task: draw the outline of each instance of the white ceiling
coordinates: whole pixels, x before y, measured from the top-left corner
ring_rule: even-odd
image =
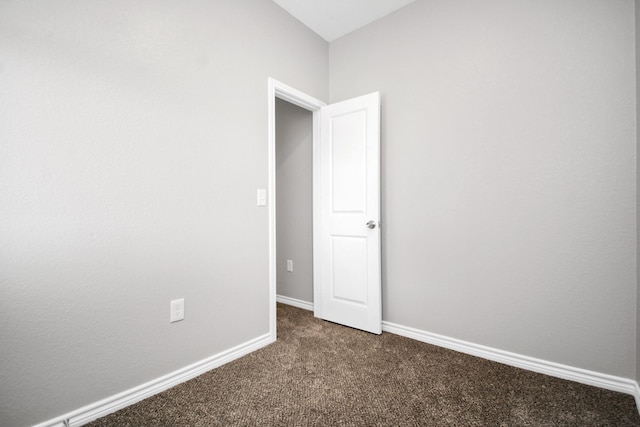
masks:
[[[330,42],[365,25],[383,17],[415,1],[416,0],[272,0],[326,40]]]

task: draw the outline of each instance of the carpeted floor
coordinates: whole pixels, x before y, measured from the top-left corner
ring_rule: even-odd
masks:
[[[497,426],[640,426],[640,418],[632,396],[605,390],[522,370],[387,333],[377,336],[316,319],[311,312],[278,304],[278,341],[260,350],[94,422],[89,426]]]

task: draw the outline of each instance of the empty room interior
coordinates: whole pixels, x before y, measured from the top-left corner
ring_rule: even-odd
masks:
[[[380,293],[382,330],[529,370],[625,394],[640,402],[640,328],[638,280],[638,98],[640,59],[640,0],[421,0],[396,2],[402,6],[345,34],[321,36],[282,7],[284,0],[0,1],[0,426],[79,426],[274,343],[276,301],[314,311],[313,212],[313,112],[271,95],[273,81],[328,105],[376,92],[380,94]],[[276,111],[275,160],[270,146],[271,112]],[[182,321],[170,322],[177,301]]]

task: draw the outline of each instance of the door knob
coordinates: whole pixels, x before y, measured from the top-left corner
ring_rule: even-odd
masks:
[[[367,228],[372,229],[374,229],[376,226],[376,222],[372,220],[371,220],[366,223]]]

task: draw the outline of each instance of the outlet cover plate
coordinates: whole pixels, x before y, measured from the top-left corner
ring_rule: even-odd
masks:
[[[179,300],[174,300],[170,302],[170,322],[176,322],[184,319],[184,299],[177,299]]]

